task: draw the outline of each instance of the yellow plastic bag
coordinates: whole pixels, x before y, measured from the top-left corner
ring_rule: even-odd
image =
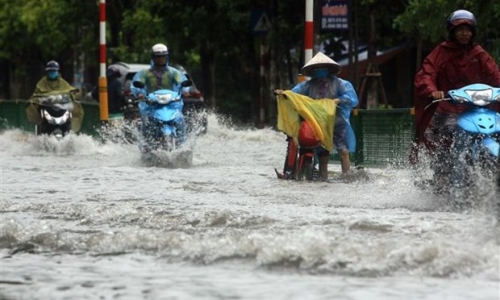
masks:
[[[333,150],[333,132],[335,120],[336,107],[335,102],[331,99],[323,99],[315,100],[303,95],[298,94],[291,91],[284,91],[284,94],[277,96],[278,113],[277,128],[294,139],[298,145],[298,134],[300,126],[300,118],[307,120],[314,134],[314,136],[321,140],[321,145],[330,152]]]

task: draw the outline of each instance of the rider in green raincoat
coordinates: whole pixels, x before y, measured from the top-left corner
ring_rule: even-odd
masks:
[[[51,60],[46,65],[46,76],[39,80],[32,96],[29,100],[29,104],[26,108],[27,117],[29,122],[40,125],[42,121],[39,105],[39,97],[47,96],[56,94],[69,93],[75,107],[72,109],[71,130],[76,133],[80,130],[82,124],[84,113],[83,108],[78,99],[78,90],[72,86],[59,75],[59,64],[55,61]]]

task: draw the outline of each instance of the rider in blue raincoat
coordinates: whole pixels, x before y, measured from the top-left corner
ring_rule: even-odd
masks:
[[[349,153],[355,152],[356,146],[355,134],[350,123],[350,116],[352,109],[358,105],[358,98],[353,86],[350,82],[337,77],[340,70],[340,65],[323,53],[319,52],[302,68],[302,74],[312,79],[299,83],[291,90],[296,93],[308,96],[314,99],[328,98],[333,99],[337,103],[335,124],[334,127],[334,141],[335,147],[339,154],[341,162],[341,166],[343,175],[347,175],[350,170],[350,164]],[[320,169],[322,164],[327,164],[329,159],[328,152],[320,150],[317,153],[319,159]]]
[[[333,138],[334,145],[340,157],[343,176],[348,176],[350,171],[350,162],[349,153],[355,152],[356,142],[353,129],[350,123],[350,116],[352,109],[358,105],[358,98],[353,86],[350,82],[336,77],[342,67],[338,63],[319,51],[302,69],[302,74],[311,78],[309,80],[298,83],[291,91],[315,99],[331,99],[337,104]],[[319,162],[319,172],[322,180],[327,179],[327,167],[329,160],[329,153],[324,147],[318,147],[316,151]],[[275,94],[283,94],[283,90],[275,90]]]
[[[178,91],[180,88],[183,81],[187,80],[186,76],[179,70],[168,65],[169,61],[169,54],[167,46],[163,44],[156,44],[152,47],[151,60],[151,67],[143,70],[136,73],[133,79],[131,89],[132,93],[139,98],[142,98],[146,93],[161,89],[168,89]],[[138,88],[133,86],[133,81],[139,81],[145,83],[145,88]],[[188,88],[184,88],[183,92],[188,92]]]
[[[187,80],[187,78],[184,73],[177,69],[168,65],[169,61],[169,53],[166,45],[159,43],[152,46],[151,61],[151,67],[137,72],[134,76],[131,85],[130,90],[138,99],[142,99],[146,94],[162,89],[168,89],[174,91],[179,91],[183,82]],[[178,124],[179,135],[183,141],[187,133],[186,123]],[[144,88],[139,88],[132,85],[136,80],[145,84]],[[189,88],[185,87],[182,91],[184,95],[189,94]]]

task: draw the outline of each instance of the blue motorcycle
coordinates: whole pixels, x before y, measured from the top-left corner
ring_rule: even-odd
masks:
[[[492,87],[486,84],[476,83],[457,89],[448,91],[449,98],[434,100],[433,104],[440,101],[451,101],[451,103],[464,104],[469,107],[458,116],[452,147],[452,159],[450,163],[451,171],[449,181],[450,193],[455,202],[473,201],[483,192],[484,186],[480,178],[495,178],[498,171],[497,166],[500,149],[500,114],[487,106],[500,102],[500,88]]]
[[[142,153],[149,153],[155,150],[174,151],[186,141],[187,133],[186,123],[182,111],[183,107],[182,92],[182,88],[190,86],[192,84],[190,80],[186,80],[181,85],[179,91],[175,91],[167,89],[162,89],[151,92],[146,91],[144,83],[137,81],[133,82],[134,87],[142,89],[144,98],[138,100],[138,105],[140,120],[138,125],[140,134],[139,141],[139,148]]]
[[[496,102],[500,102],[500,88],[494,88],[485,84],[472,84],[459,89],[448,91],[452,101],[469,104],[471,108],[460,115],[457,120],[460,135],[470,139],[471,144],[469,149],[470,155],[473,162],[483,161],[492,166],[499,155],[500,147],[498,136],[500,133],[500,113],[485,107]],[[463,148],[469,145],[464,145],[462,140],[459,140],[459,147]],[[485,160],[480,159],[485,158]]]

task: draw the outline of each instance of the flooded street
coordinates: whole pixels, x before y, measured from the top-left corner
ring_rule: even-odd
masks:
[[[410,170],[394,168],[365,168],[370,179],[349,183],[340,182],[330,183],[284,181],[276,178],[274,168],[282,169],[286,148],[285,135],[270,129],[254,130],[239,130],[220,124],[215,116],[210,116],[208,133],[191,142],[193,161],[191,166],[173,169],[143,166],[136,146],[100,142],[87,135],[69,136],[61,141],[12,130],[0,133],[1,196],[0,203],[0,299],[371,299],[375,300],[424,299],[500,299],[500,227],[487,208],[483,206],[468,212],[455,212],[445,207],[439,198],[415,188]],[[332,163],[329,168],[337,174],[341,166]]]

